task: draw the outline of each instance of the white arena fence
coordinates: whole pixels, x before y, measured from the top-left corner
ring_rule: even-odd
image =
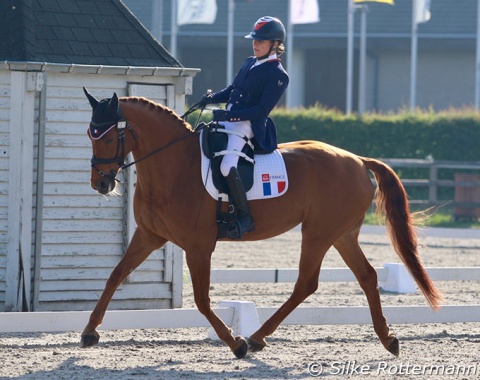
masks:
[[[296,281],[298,274],[298,269],[285,269],[264,268],[260,269],[211,269],[211,283],[287,283]],[[433,281],[480,281],[480,267],[427,267],[426,270]],[[378,277],[378,281],[383,289],[390,291],[382,285],[390,282],[401,281],[413,280],[403,264],[397,263],[386,263],[383,268],[375,268]],[[357,280],[349,268],[322,268],[320,272],[319,282],[352,282]],[[399,293],[405,293],[401,291],[390,290]],[[408,279],[401,278],[408,275]]]
[[[208,321],[195,309],[183,309],[107,311],[104,322],[99,329],[105,330],[164,328],[179,328],[210,327]],[[87,322],[91,311],[73,311],[71,312],[24,312],[0,313],[0,333],[81,331]],[[453,305],[443,307],[437,312],[426,306],[408,306],[404,307],[390,306],[383,307],[384,313],[389,323],[399,324],[430,323],[480,322],[480,305]],[[287,325],[325,325],[368,324],[372,323],[368,306],[346,306],[344,307],[300,307],[294,310],[282,324]],[[248,336],[254,331],[278,309],[273,307],[266,307],[256,308],[253,302],[243,301],[221,301],[220,307],[213,309],[236,334]]]
[[[183,309],[107,311],[104,321],[100,329],[107,330],[129,329],[210,327],[208,321],[195,309]],[[64,312],[0,313],[0,332],[43,332],[80,331],[88,321],[90,311]],[[418,323],[435,323],[480,322],[480,305],[448,305],[435,312],[427,306],[384,306],[383,310],[388,322],[397,324]],[[300,307],[294,310],[282,324],[287,325],[323,325],[372,324],[369,308],[364,306],[345,306],[343,307]],[[252,333],[278,309],[273,307],[256,308],[252,301],[221,301],[215,311],[236,334],[248,336]],[[225,283],[294,282],[299,274],[297,269],[213,269],[211,277],[212,283]],[[385,264],[383,268],[376,268],[379,281],[384,290],[402,293],[409,293],[417,291],[413,281],[403,264]],[[439,268],[425,268],[434,281],[480,281],[480,267],[471,267]],[[318,281],[334,282],[342,282],[357,281],[350,269],[338,268],[323,268]],[[215,334],[211,328],[209,334],[211,339],[217,339]]]

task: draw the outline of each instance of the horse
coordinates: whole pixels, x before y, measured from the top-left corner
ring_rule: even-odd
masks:
[[[195,303],[200,313],[205,316],[221,340],[225,342],[237,358],[244,358],[248,352],[260,351],[267,345],[266,337],[271,335],[285,318],[310,295],[317,290],[321,264],[328,249],[333,245],[354,274],[367,298],[375,332],[384,348],[395,356],[399,356],[399,340],[390,330],[382,311],[376,271],[367,260],[357,239],[366,213],[375,199],[377,210],[383,214],[392,245],[400,258],[404,263],[432,308],[438,309],[443,300],[443,295],[428,276],[421,261],[415,227],[415,213],[410,212],[406,192],[399,178],[391,168],[379,160],[359,156],[337,147],[316,141],[301,141],[279,144],[289,178],[288,191],[281,197],[249,201],[249,207],[257,228],[241,237],[241,241],[252,241],[270,238],[288,231],[300,224],[302,237],[298,277],[291,295],[282,306],[249,337],[233,336],[231,329],[219,318],[212,308],[209,296],[211,260],[217,241],[216,209],[217,201],[208,195],[201,177],[199,132],[171,109],[141,97],[119,97],[114,93],[112,98],[98,100],[83,88],[92,108],[92,117],[88,131],[93,151],[90,184],[93,189],[105,196],[115,190],[117,173],[124,165],[127,154],[131,152],[136,163],[137,181],[134,197],[134,213],[137,227],[123,257],[113,270],[81,336],[81,347],[97,345],[100,336],[96,329],[102,322],[108,305],[117,288],[129,274],[147,258],[152,251],[161,247],[169,240],[184,250],[193,286]],[[374,173],[377,189],[372,182],[369,172]]]

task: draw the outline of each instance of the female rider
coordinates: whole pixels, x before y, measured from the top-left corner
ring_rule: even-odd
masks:
[[[265,152],[273,152],[277,147],[276,131],[274,123],[268,116],[283,94],[289,82],[289,76],[282,66],[278,57],[284,52],[284,43],[286,36],[285,27],[279,19],[269,16],[265,16],[256,21],[251,31],[245,38],[252,40],[254,56],[247,58],[239,70],[230,86],[218,92],[204,95],[200,102],[204,106],[210,103],[226,103],[225,109],[218,109],[213,111],[213,120],[224,126],[228,130],[242,131],[246,138],[251,139],[256,148]],[[220,170],[226,180],[233,203],[237,209],[239,239],[245,233],[254,230],[255,226],[249,211],[245,190],[237,169],[239,156],[235,154],[226,154],[222,160]],[[229,133],[227,151],[241,151],[246,143],[245,138]]]

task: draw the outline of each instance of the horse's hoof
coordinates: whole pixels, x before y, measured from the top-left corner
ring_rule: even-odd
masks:
[[[395,356],[398,357],[400,352],[399,341],[395,336],[393,340],[387,348],[387,350]]]
[[[255,352],[261,351],[267,345],[265,341],[264,340],[260,343],[256,342],[250,338],[248,340],[248,344],[250,351]]]
[[[232,350],[236,358],[240,359],[245,358],[248,352],[248,345],[246,340],[242,337],[235,337],[236,342]]]
[[[82,333],[80,345],[82,348],[89,347],[96,345],[99,341],[100,336],[98,332],[94,331],[93,333]]]

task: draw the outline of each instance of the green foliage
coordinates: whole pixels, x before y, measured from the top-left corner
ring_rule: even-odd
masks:
[[[359,155],[378,158],[410,158],[465,161],[480,161],[480,150],[477,145],[480,140],[480,114],[472,110],[449,110],[436,113],[430,110],[425,111],[419,110],[413,113],[401,110],[398,114],[385,114],[345,115],[337,111],[318,107],[302,109],[288,110],[279,108],[273,111],[271,115],[277,126],[279,142],[302,140],[319,140],[343,148]]]

